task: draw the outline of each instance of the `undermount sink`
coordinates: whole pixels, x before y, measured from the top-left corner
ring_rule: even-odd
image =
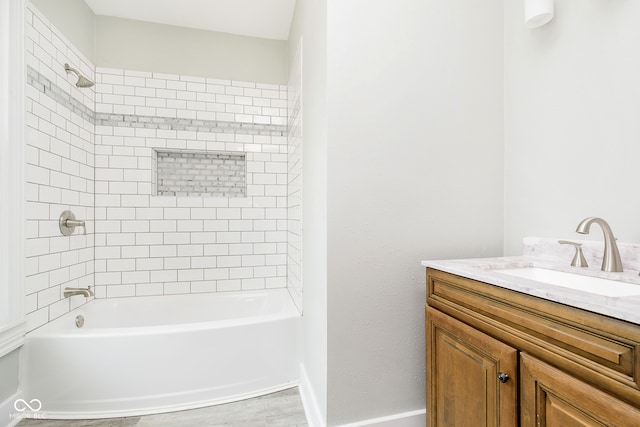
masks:
[[[593,277],[547,269],[536,267],[521,267],[523,268],[500,269],[495,271],[503,274],[527,279],[543,283],[611,297],[640,296],[640,285]]]

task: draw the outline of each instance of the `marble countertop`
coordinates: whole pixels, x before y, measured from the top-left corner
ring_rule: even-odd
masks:
[[[640,325],[640,277],[637,270],[629,270],[622,273],[608,273],[600,271],[600,264],[594,264],[587,268],[571,267],[570,262],[531,256],[508,257],[422,261],[423,266],[436,269],[461,276],[544,299],[583,309]],[[542,283],[534,280],[507,275],[499,272],[500,269],[513,268],[520,267],[537,267],[614,280],[635,284],[639,287],[638,296],[611,297]]]

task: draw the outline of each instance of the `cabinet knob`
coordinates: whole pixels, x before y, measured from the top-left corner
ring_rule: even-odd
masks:
[[[509,379],[510,378],[508,374],[501,372],[499,372],[497,376],[498,380],[503,383],[506,383]]]

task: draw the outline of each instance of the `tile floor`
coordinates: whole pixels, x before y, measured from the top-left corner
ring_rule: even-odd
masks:
[[[292,388],[287,390],[237,402],[191,410],[144,416],[94,420],[22,420],[17,427],[151,427],[253,427],[306,427],[307,423],[301,400],[297,388]]]

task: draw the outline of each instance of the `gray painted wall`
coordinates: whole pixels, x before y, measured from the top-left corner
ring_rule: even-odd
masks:
[[[326,22],[327,4],[326,0],[297,0],[295,12],[289,36],[289,64],[293,59],[301,37],[303,37],[302,77],[303,179],[303,213],[303,263],[302,267],[304,279],[303,320],[303,363],[317,405],[318,417],[326,422],[327,400],[327,172],[327,60],[326,45],[327,29]]]
[[[15,394],[19,387],[19,369],[20,349],[17,349],[0,358],[0,403],[4,402],[8,398]]]
[[[123,68],[144,71],[191,75],[226,79],[279,84],[287,84],[287,42],[234,35],[104,16],[96,16],[95,37],[95,62],[96,66]]]
[[[84,54],[90,61],[94,62],[94,20],[95,16],[93,12],[87,5],[84,0],[31,0],[32,4],[46,16],[60,32],[68,38],[70,42]]]
[[[305,333],[303,362],[321,410],[331,426],[421,409],[425,407],[424,360],[424,270],[418,263],[423,259],[501,255],[503,218],[502,0],[487,3],[402,0],[390,7],[387,1],[360,0],[347,2],[299,0],[289,38],[289,62],[293,59],[300,35],[304,36],[303,63],[304,195],[303,218]]]
[[[505,224],[505,254],[521,254],[522,238],[528,236],[577,239],[585,239],[574,231],[579,221],[588,216],[600,216],[606,218],[620,242],[640,242],[640,200],[638,194],[640,146],[640,111],[638,77],[640,73],[640,56],[636,54],[640,31],[637,19],[640,14],[640,1],[613,2],[606,0],[564,0],[555,2],[555,18],[548,24],[532,31],[522,26],[523,2],[505,2],[505,159],[506,163]],[[602,232],[596,227],[587,238],[602,241]]]
[[[267,83],[286,84],[288,75],[287,60],[287,42],[165,25],[105,16],[96,16],[83,0],[34,0],[33,4],[89,59],[97,66],[129,69],[154,72],[178,74]]]
[[[327,117],[328,129],[327,141],[328,367],[328,425],[333,426],[425,408],[424,335],[425,273],[420,260],[496,256],[502,253],[503,207],[503,0],[474,1],[400,0],[392,3],[381,0],[329,0],[327,10]],[[305,94],[304,108],[315,101]],[[309,299],[305,272],[305,303]],[[305,164],[305,181],[311,173]]]

